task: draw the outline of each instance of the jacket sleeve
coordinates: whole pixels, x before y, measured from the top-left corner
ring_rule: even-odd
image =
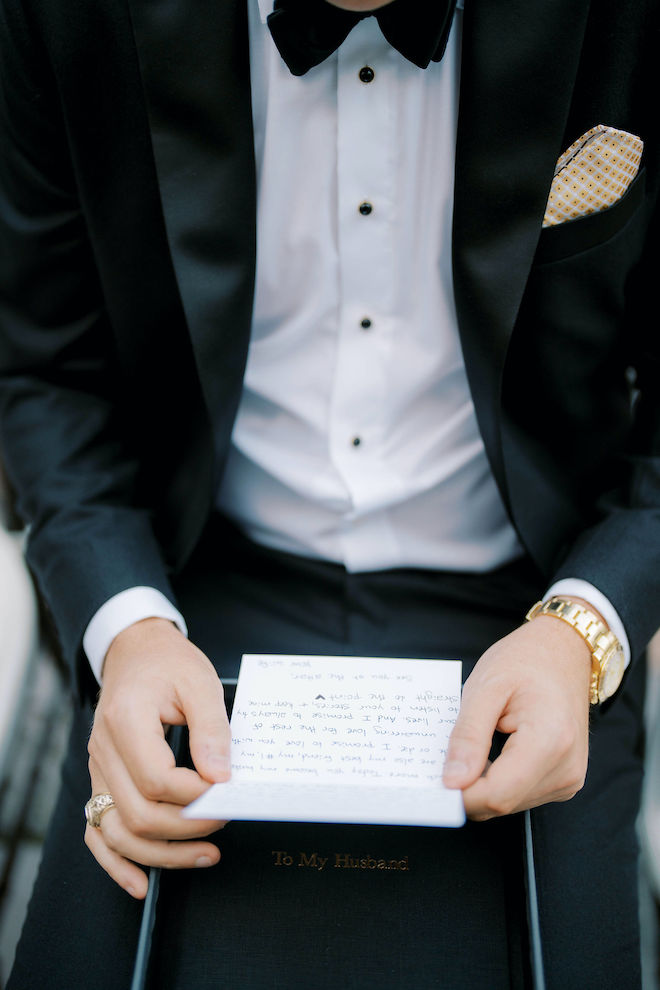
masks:
[[[633,385],[632,425],[627,446],[618,459],[619,474],[603,481],[604,494],[599,501],[597,521],[581,533],[570,548],[553,580],[569,577],[583,578],[598,588],[615,607],[627,631],[633,658],[640,655],[660,625],[660,340],[658,326],[656,290],[658,253],[660,249],[660,217],[657,207],[649,229],[641,262],[631,274],[627,288],[626,325],[630,348],[629,376]]]
[[[109,325],[67,145],[65,128],[47,55],[31,32],[21,3],[5,0],[0,6],[0,334],[0,438],[4,464],[16,494],[18,512],[29,527],[28,559],[44,598],[53,613],[65,657],[75,666],[79,690],[92,692],[96,688],[80,652],[84,628],[101,604],[115,594],[132,585],[151,585],[173,600],[161,549],[154,534],[149,506],[139,502],[139,458],[131,445]]]

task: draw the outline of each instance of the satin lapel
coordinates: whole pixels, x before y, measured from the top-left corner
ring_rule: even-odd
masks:
[[[150,120],[153,147],[170,250],[189,327],[203,391],[216,429],[216,448],[221,460],[224,455],[240,393],[247,350],[253,293],[256,215],[254,163],[250,91],[246,0],[129,0],[133,25]]]
[[[499,402],[502,371],[507,348],[539,236],[556,160],[560,153],[590,0],[465,0],[454,206],[454,275],[458,318],[467,369],[482,434],[496,475],[505,490],[499,428],[500,422]]]

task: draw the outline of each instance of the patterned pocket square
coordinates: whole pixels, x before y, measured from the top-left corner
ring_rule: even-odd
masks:
[[[609,208],[622,197],[637,173],[643,149],[643,141],[635,135],[603,125],[597,125],[585,133],[560,156],[557,162],[542,227],[553,226]]]

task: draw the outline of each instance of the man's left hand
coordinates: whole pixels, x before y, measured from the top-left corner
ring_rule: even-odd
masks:
[[[549,616],[539,616],[488,648],[465,683],[460,713],[451,737],[444,773],[445,786],[462,789],[467,816],[478,821],[513,813],[547,803],[570,800],[583,786],[587,768],[591,655],[587,644],[565,623]],[[495,730],[509,735],[500,755],[489,765],[488,758]]]

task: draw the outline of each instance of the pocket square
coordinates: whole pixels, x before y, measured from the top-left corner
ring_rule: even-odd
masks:
[[[643,141],[633,134],[604,125],[597,125],[585,133],[564,152],[557,161],[542,227],[553,226],[609,208],[623,196],[638,171],[643,148]]]

